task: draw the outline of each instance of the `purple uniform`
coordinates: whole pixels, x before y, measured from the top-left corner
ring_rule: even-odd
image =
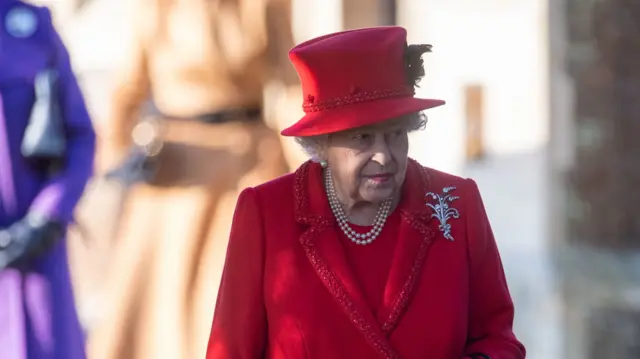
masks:
[[[37,212],[67,223],[72,219],[74,208],[79,200],[92,173],[95,144],[95,134],[80,90],[71,68],[68,54],[53,26],[50,13],[47,9],[29,5],[17,0],[0,0],[0,228],[6,228],[29,212]],[[29,267],[21,270],[10,268],[0,271],[0,358],[23,359],[84,359],[84,340],[75,308],[70,279],[65,241],[61,241],[42,258],[35,259]],[[62,171],[52,177],[23,158],[20,151],[21,143],[34,101],[34,77],[43,70],[54,56],[59,73],[59,96],[67,137],[66,164]]]

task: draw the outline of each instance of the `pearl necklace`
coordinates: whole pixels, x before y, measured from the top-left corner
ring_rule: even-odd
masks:
[[[333,182],[331,170],[328,167],[325,171],[325,186],[330,206],[339,226],[344,234],[353,242],[360,245],[366,245],[372,243],[379,235],[388,217],[392,202],[392,198],[385,200],[380,207],[374,220],[373,228],[366,233],[359,233],[352,229],[336,194]]]

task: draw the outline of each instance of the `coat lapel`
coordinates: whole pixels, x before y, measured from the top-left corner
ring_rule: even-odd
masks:
[[[399,356],[392,347],[383,332],[381,327],[369,309],[352,274],[339,241],[339,235],[335,229],[334,220],[324,191],[321,167],[315,163],[307,162],[300,167],[296,173],[295,180],[296,222],[309,226],[299,239],[310,262],[317,274],[343,311],[372,347],[382,358],[395,359]]]
[[[406,178],[402,193],[402,200],[398,208],[402,219],[398,231],[397,242],[385,288],[382,306],[378,312],[378,321],[382,326],[383,333],[388,336],[395,328],[410,304],[417,286],[428,249],[435,235],[434,231],[427,226],[432,216],[425,203],[425,195],[428,191],[429,186],[428,175],[425,169],[416,162],[412,161],[408,165]]]
[[[382,306],[377,312],[377,319],[373,314],[364,298],[345,258],[343,249],[339,242],[340,236],[335,227],[335,220],[329,206],[324,189],[322,168],[315,163],[307,162],[298,169],[295,176],[296,221],[308,227],[301,237],[300,241],[311,264],[328,290],[350,320],[382,358],[399,358],[389,342],[388,337],[396,327],[412,300],[429,247],[435,235],[434,231],[427,226],[432,214],[426,205],[425,195],[429,190],[429,180],[427,170],[411,159],[408,168],[405,182],[402,192],[403,198],[397,209],[400,213],[402,219],[398,232],[398,238],[385,288]]]

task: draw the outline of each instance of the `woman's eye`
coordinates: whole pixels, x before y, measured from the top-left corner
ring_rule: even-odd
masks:
[[[398,129],[391,132],[390,131],[390,136],[394,138],[395,138],[399,137],[403,135],[405,131],[401,129]]]
[[[366,142],[371,137],[369,134],[365,134],[359,133],[360,134],[355,134],[352,138],[357,141],[362,142]]]

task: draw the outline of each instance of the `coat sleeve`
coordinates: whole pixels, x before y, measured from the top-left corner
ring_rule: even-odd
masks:
[[[266,315],[263,298],[264,237],[263,226],[263,221],[258,204],[256,193],[253,188],[247,188],[240,194],[234,214],[225,263],[220,286],[206,355],[206,359],[255,359],[262,358],[266,343],[267,333]]]
[[[56,61],[58,73],[59,95],[60,106],[67,138],[67,149],[65,167],[45,185],[32,204],[30,210],[47,217],[67,223],[72,219],[74,209],[82,196],[85,187],[93,172],[95,149],[95,134],[90,116],[87,109],[84,98],[73,71],[67,50],[53,25],[50,10],[42,8],[47,26],[52,35],[54,50],[57,57]]]
[[[119,64],[114,76],[114,86],[111,92],[108,111],[103,126],[98,127],[101,142],[99,159],[101,163],[98,168],[109,169],[118,164],[129,152],[131,144],[131,133],[137,122],[139,113],[145,102],[151,100],[151,83],[149,71],[148,36],[154,20],[153,16],[149,14],[150,9],[143,9],[146,2],[142,1],[133,1],[130,5],[132,27],[131,34],[123,47],[124,51],[124,60]]]
[[[514,317],[514,308],[507,284],[500,256],[477,184],[473,180],[467,179],[467,195],[471,200],[471,206],[467,209],[468,253],[470,265],[470,302],[469,323],[465,355],[472,357],[478,354],[482,354],[492,359],[525,359],[525,348],[516,338],[512,329]]]

